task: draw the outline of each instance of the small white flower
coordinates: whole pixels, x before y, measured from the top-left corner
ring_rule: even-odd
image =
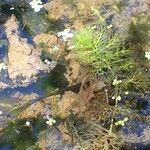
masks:
[[[12,7],[11,6],[10,10],[14,10],[16,8]]]
[[[150,59],[150,52],[145,52],[145,56],[149,61]]]
[[[92,27],[90,28],[92,29],[96,29],[98,27],[94,26]]]
[[[0,111],[0,115],[2,115],[2,113],[4,112]]]
[[[47,114],[46,118],[47,116],[48,121],[46,121],[46,125],[47,123],[50,127],[51,126],[56,123],[56,120],[52,118],[50,118]]]
[[[42,9],[40,8],[44,8],[43,7],[41,0],[32,0],[34,1],[30,2],[31,8],[35,9],[34,10],[34,12],[38,12]]]
[[[107,29],[111,29],[113,27],[112,24],[111,24],[107,26]]]
[[[74,35],[71,31],[70,29],[65,29],[65,30],[57,33],[58,37],[60,37],[64,40],[62,41],[66,41],[74,36]]]
[[[115,96],[112,96],[113,101],[115,98]]]
[[[117,79],[114,79],[113,84],[114,85],[116,85],[117,81]]]
[[[125,119],[124,117],[124,122],[127,122],[129,120],[127,116]]]
[[[117,96],[116,100],[120,101],[121,100],[121,96]]]
[[[4,63],[0,63],[0,71],[8,69],[7,68],[7,67]]]
[[[122,83],[122,80],[120,80],[114,79],[113,84],[114,85],[119,85],[117,84]]]
[[[46,63],[49,61],[46,59],[43,61]]]
[[[46,121],[46,125],[47,124],[50,126],[52,126],[52,122],[48,121]]]
[[[126,90],[125,95],[128,95],[130,93],[127,91]]]
[[[122,81],[122,80],[118,80],[118,84],[123,82]]]
[[[55,120],[51,118],[47,121],[46,120],[46,124],[50,125],[51,126],[56,123],[56,120]]]
[[[47,58],[44,62],[49,65],[51,64],[51,63]]]
[[[30,122],[28,121],[26,121],[26,126],[30,126]]]
[[[58,51],[59,49],[59,47],[58,46],[54,46],[53,51]]]

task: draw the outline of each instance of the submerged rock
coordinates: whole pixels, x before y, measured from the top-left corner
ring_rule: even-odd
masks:
[[[42,132],[39,137],[39,141],[38,143],[40,148],[46,150],[75,150],[77,149],[73,146],[68,144],[63,144],[63,137],[61,133],[58,129],[53,128],[49,128],[51,129],[48,129]]]
[[[105,17],[107,18],[106,21],[108,24],[108,25],[112,24],[115,30],[116,31],[122,34],[122,36],[126,36],[124,38],[125,40],[127,36],[128,38],[128,35],[131,23],[135,20],[136,20],[140,17],[147,17],[149,14],[150,7],[149,6],[149,0],[123,0],[119,1],[121,6],[119,7],[122,7],[118,9],[120,9],[118,12],[117,7],[116,9],[112,8],[112,10],[110,10],[109,5],[104,6],[105,10],[102,10],[102,13],[103,11]],[[111,5],[113,6],[113,4]],[[114,6],[116,7],[116,5]]]
[[[147,149],[148,150],[150,147],[150,123],[148,122],[131,121],[129,121],[128,126],[123,127],[122,133],[121,134],[123,138],[124,139],[125,139],[126,144],[128,148],[128,149],[143,150]]]
[[[40,58],[41,54],[41,51],[38,49],[33,47],[33,45],[29,44],[26,38],[24,38],[20,37],[19,26],[19,24],[14,16],[12,16],[5,24],[5,30],[7,38],[9,42],[8,55],[8,63],[7,65],[9,77],[12,81],[14,85],[19,86],[17,85],[25,86],[34,81],[37,79],[37,75],[40,73],[44,73],[48,72],[54,68],[55,67],[55,63],[52,63],[49,65],[44,64]]]

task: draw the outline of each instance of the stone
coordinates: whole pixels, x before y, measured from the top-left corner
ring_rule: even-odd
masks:
[[[41,51],[37,48],[36,48],[32,45],[28,43],[26,38],[22,38],[20,35],[19,28],[19,24],[15,17],[14,16],[10,16],[12,17],[5,23],[5,30],[7,38],[9,42],[8,53],[8,63],[7,65],[9,77],[12,81],[15,87],[15,85],[17,85],[26,86],[37,79],[37,75],[42,72],[45,73],[49,72],[54,66],[54,63],[52,66],[44,64],[40,58],[41,54]]]
[[[76,150],[75,146],[74,146],[70,144],[66,144],[64,143],[63,145],[63,137],[60,131],[57,129],[53,127],[50,128],[42,132],[39,137],[39,141],[38,144],[41,149],[48,150]]]

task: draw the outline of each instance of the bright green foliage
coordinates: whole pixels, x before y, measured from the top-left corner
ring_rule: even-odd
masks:
[[[115,34],[113,35],[110,30],[104,27],[102,27],[99,29],[92,29],[91,27],[87,27],[77,32],[74,38],[74,41],[76,53],[81,62],[92,67],[95,73],[105,73],[110,74],[115,77],[119,72],[123,71],[127,71],[131,69],[133,65],[134,62],[132,58],[132,52],[129,48],[121,47],[121,38],[119,35]]]
[[[149,75],[145,71],[145,60],[144,56],[141,51],[140,53],[135,50],[137,49],[135,49],[128,44],[128,45],[123,44],[122,40],[122,36],[113,32],[112,28],[107,28],[106,24],[102,23],[103,24],[99,23],[97,27],[93,27],[95,28],[89,26],[82,29],[77,32],[76,33],[74,37],[75,52],[81,63],[85,65],[90,67],[95,74],[102,75],[107,79],[106,82],[110,85],[115,78],[117,79],[121,79],[123,82],[119,86],[117,91],[131,90],[142,91],[148,89],[149,89],[149,85],[147,81],[149,80]]]

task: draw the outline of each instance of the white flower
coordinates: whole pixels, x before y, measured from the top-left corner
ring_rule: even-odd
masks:
[[[47,121],[46,120],[46,124],[50,125],[51,126],[56,123],[56,120],[55,120],[51,118]]]
[[[126,90],[125,95],[128,95],[130,93],[127,91]]]
[[[128,121],[128,117],[127,117],[122,120],[117,121],[115,124],[117,127],[119,125],[124,126],[126,124],[124,123]]]
[[[119,80],[118,83],[122,83],[122,80]]]
[[[114,85],[116,85],[117,81],[117,79],[114,79],[113,84]]]
[[[66,41],[74,36],[74,35],[71,31],[70,29],[65,29],[65,30],[57,33],[58,37],[60,37],[65,41]]]
[[[47,114],[46,118],[47,116],[48,121],[46,121],[46,125],[47,123],[50,127],[51,126],[56,123],[56,120],[52,118],[50,118]]]
[[[124,117],[124,122],[127,122],[129,120],[127,116],[125,119]]]
[[[51,64],[51,63],[47,58],[44,62],[49,65]]]
[[[14,10],[16,8],[12,7],[11,6],[10,10]]]
[[[112,96],[112,99],[115,99],[115,96]]]
[[[121,100],[121,96],[117,96],[116,100],[120,101]]]
[[[94,26],[92,27],[90,28],[92,29],[96,29],[98,27]]]
[[[34,12],[38,12],[42,9],[40,8],[44,8],[43,7],[41,0],[32,0],[34,1],[30,2],[31,7],[34,9]]]
[[[7,68],[7,67],[4,63],[0,63],[0,71],[8,69]]]
[[[30,126],[30,122],[28,120],[26,123],[26,126]]]
[[[107,26],[107,29],[109,29],[113,27],[111,24]]]
[[[145,52],[145,56],[149,61],[150,59],[150,52]]]
[[[53,51],[59,51],[59,47],[58,46],[54,46]]]
[[[114,79],[113,84],[114,85],[119,85],[117,84],[122,83],[122,80],[120,80]]]

